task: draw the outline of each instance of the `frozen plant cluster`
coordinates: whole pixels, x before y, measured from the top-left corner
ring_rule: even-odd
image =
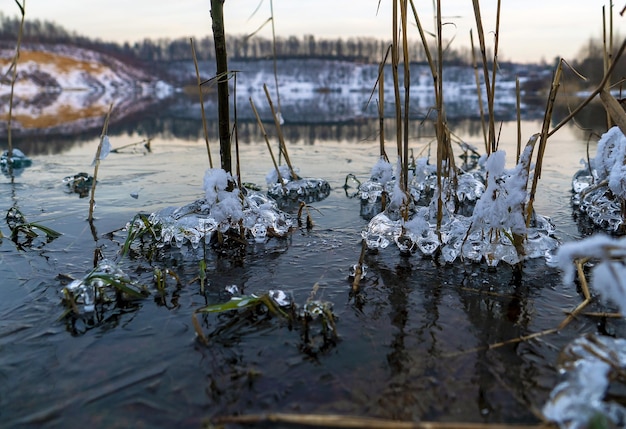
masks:
[[[242,229],[247,237],[261,244],[271,237],[285,237],[295,225],[293,218],[288,214],[278,209],[275,201],[259,192],[239,190],[233,177],[222,169],[208,169],[204,177],[205,198],[196,201],[181,207],[168,207],[149,215],[149,221],[155,230],[160,245],[174,245],[180,248],[185,244],[189,244],[195,249],[203,243],[209,243],[214,232],[226,233],[230,229],[238,234]],[[141,221],[136,219],[137,227],[141,227]]]
[[[598,143],[596,155],[585,168],[577,172],[572,181],[573,195],[573,204],[579,211],[583,213],[597,226],[605,230],[613,232],[622,232],[624,225],[622,206],[626,197],[626,137],[618,127],[613,127],[603,134]]]
[[[433,197],[426,201],[427,205],[416,205],[415,196],[417,192],[411,191],[412,201],[407,202],[411,213],[406,221],[393,206],[403,201],[391,194],[389,207],[372,218],[362,236],[369,249],[383,249],[393,242],[404,253],[419,253],[426,256],[433,256],[438,250],[444,262],[451,263],[460,258],[478,262],[483,260],[490,266],[496,266],[501,261],[513,265],[527,258],[548,257],[558,245],[558,241],[554,236],[554,227],[549,218],[535,215],[529,228],[526,227],[524,210],[527,198],[528,169],[532,148],[528,147],[523,153],[520,162],[512,169],[505,169],[505,153],[497,150],[482,162],[487,180],[486,189],[478,174],[462,173],[457,176],[456,200],[445,196],[450,194],[450,183],[443,181],[443,210],[440,228],[437,232],[437,209],[439,190],[435,188]],[[474,204],[470,214],[463,214],[457,204],[466,206]],[[422,186],[429,182],[422,176],[418,182]],[[418,168],[416,172],[423,174],[429,170]],[[525,237],[521,242],[515,242],[517,237]],[[393,193],[402,192],[394,187]],[[418,162],[417,166],[426,164]]]
[[[266,176],[266,181],[268,185],[268,195],[276,200],[281,201],[285,200],[310,202],[321,201],[329,195],[331,189],[329,183],[323,179],[315,178],[302,178],[297,175],[297,169],[292,170],[286,165],[282,165],[278,167],[278,172],[274,169],[269,172]]]
[[[112,293],[116,290],[114,287],[106,288],[113,283],[123,285],[132,284],[131,280],[113,261],[106,259],[102,259],[98,264],[94,270],[81,279],[74,280],[66,286],[66,290],[71,293],[76,304],[82,305],[84,313],[90,313],[94,311],[96,302],[106,300],[113,300],[113,296],[107,298],[107,291]]]
[[[387,203],[391,203],[391,208],[396,209],[403,204],[405,197],[396,178],[401,167],[396,165],[395,170],[390,162],[381,157],[371,170],[370,179],[359,186],[358,195],[362,203],[362,213],[370,213],[380,209],[384,194],[387,199]],[[428,205],[437,187],[437,176],[436,167],[428,163],[428,158],[423,157],[417,159],[408,172],[408,190],[412,203],[418,205]],[[465,211],[467,206],[472,206],[484,192],[484,171],[477,169],[469,171],[459,171],[455,177],[456,182],[455,197],[458,211]],[[450,190],[448,178],[444,178],[443,188]]]
[[[592,422],[599,418],[605,419],[616,427],[626,427],[626,408],[618,403],[607,398],[606,394],[612,380],[621,379],[626,368],[626,340],[588,334],[573,341],[561,353],[562,361],[559,369],[563,379],[552,391],[548,400],[543,409],[543,414],[547,420],[557,423],[560,428],[577,429],[593,427]],[[596,427],[610,427],[604,425]]]

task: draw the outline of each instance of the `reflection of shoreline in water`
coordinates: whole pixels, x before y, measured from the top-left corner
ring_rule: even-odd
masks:
[[[281,127],[286,140],[308,144],[330,140],[336,140],[357,143],[364,140],[377,141],[379,133],[379,122],[375,114],[357,116],[339,115],[325,121],[316,116],[324,106],[340,106],[339,100],[343,100],[343,108],[361,94],[352,94],[347,100],[340,95],[320,94],[316,104],[310,99],[298,102],[296,106],[284,102],[282,107],[286,121]],[[199,104],[195,98],[179,95],[152,103],[137,103],[133,112],[123,117],[112,116],[109,127],[109,136],[132,135],[148,138],[157,136],[162,139],[180,139],[194,142],[204,140]],[[14,146],[19,147],[30,155],[50,153],[61,153],[74,146],[99,138],[104,114],[87,129],[71,127],[41,130],[33,130],[29,135],[14,129],[13,136]],[[246,144],[262,140],[258,125],[251,115],[250,104],[244,105],[238,99],[238,138],[240,143]],[[482,139],[481,121],[475,116],[459,117],[448,115],[448,124],[453,133]],[[582,110],[576,119],[587,128],[601,129],[605,125],[603,111],[599,103],[595,103]],[[434,137],[433,117],[424,121],[423,115],[410,119],[409,130],[410,138]],[[215,140],[218,133],[216,104],[208,99],[205,106],[210,141]],[[389,114],[384,122],[386,142],[395,142],[395,119]],[[537,114],[528,114],[522,117],[523,121],[542,119],[544,106],[538,103],[531,111]],[[568,113],[566,106],[555,109],[553,125]],[[263,119],[267,122],[266,129],[272,138],[274,127],[268,112],[264,112]],[[505,124],[515,119],[500,118]],[[583,134],[587,139],[588,131],[583,130]]]

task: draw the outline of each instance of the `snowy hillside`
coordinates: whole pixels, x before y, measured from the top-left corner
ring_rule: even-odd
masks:
[[[17,69],[17,78],[14,89],[13,112],[14,121],[12,127],[16,132],[26,133],[41,128],[58,131],[69,131],[73,129],[83,129],[101,125],[111,102],[114,106],[114,120],[144,108],[147,104],[172,92],[171,87],[140,70],[129,66],[113,58],[100,53],[79,48],[54,45],[29,45],[22,48]],[[0,54],[0,62],[3,78],[0,88],[0,114],[5,118],[9,111],[10,82],[13,73],[7,73],[14,51],[2,50]],[[1,121],[0,130],[6,130],[6,122]]]

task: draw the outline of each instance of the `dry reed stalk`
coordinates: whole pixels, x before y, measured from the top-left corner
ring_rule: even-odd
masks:
[[[361,243],[361,250],[358,262],[355,271],[354,279],[352,283],[352,293],[358,293],[360,286],[360,282],[362,278],[363,274],[362,266],[363,266],[366,253],[367,249],[367,245],[366,240],[363,239]]]
[[[279,141],[280,148],[280,152],[284,155],[286,164],[287,164],[293,179],[297,179],[298,177],[291,163],[287,150],[284,138],[281,127],[280,120],[276,112],[270,95],[266,85],[264,84],[264,89],[271,111],[274,121]]]
[[[477,90],[478,103],[484,142],[485,148],[485,152],[489,153],[488,137],[484,115],[484,110],[482,98],[482,92],[480,84],[480,79],[478,69],[478,63],[476,58],[474,40],[473,36],[473,32],[470,28],[470,36],[471,46],[472,60]]]
[[[245,424],[280,423],[322,428],[401,429],[543,429],[554,428],[554,426],[546,424],[528,425],[516,425],[481,423],[451,422],[417,422],[390,420],[377,418],[343,415],[295,414],[282,413],[269,413],[265,414],[256,414],[217,417],[212,420],[213,424],[221,425],[230,423],[237,424]]]
[[[603,35],[603,70],[605,75],[611,64],[612,44],[612,33],[609,39],[608,44],[611,46],[607,46],[607,38],[606,17],[606,6],[602,6],[602,11]],[[609,129],[613,126],[611,116],[608,111],[606,113],[607,129]],[[610,77],[605,84],[604,90],[608,90],[610,86]],[[612,11],[610,11],[609,16],[612,16]]]
[[[378,93],[379,97],[378,104],[379,134],[379,141],[380,157],[388,161],[389,160],[385,150],[385,142],[384,111],[384,63],[381,63],[379,71],[378,86]]]
[[[95,205],[95,193],[97,181],[97,177],[100,163],[101,152],[104,139],[107,135],[108,131],[108,126],[111,112],[113,107],[113,103],[111,103],[104,122],[101,135],[100,140],[96,153],[94,162],[95,162],[92,186],[90,194],[89,209],[88,219],[89,223],[93,223],[93,213]]]
[[[399,53],[398,30],[398,0],[393,0],[392,3],[392,54],[392,71],[394,90],[394,101],[396,125],[396,138],[397,156],[400,160],[402,156],[402,120],[400,100],[398,65],[399,67]]]
[[[407,0],[401,0],[400,10],[401,14],[401,22],[403,57],[404,106],[403,125],[403,143],[401,163],[402,169],[402,173],[401,188],[408,197],[409,194],[408,175],[409,155],[409,128],[410,84],[410,62],[408,53],[407,24],[407,10],[408,4]]]
[[[280,172],[278,164],[272,151],[270,141],[260,117],[252,99],[253,98],[249,98],[250,103],[254,114],[257,120],[257,122],[263,135],[269,152],[279,181],[282,185],[284,190],[285,186],[285,183]]]
[[[611,65],[605,74],[599,85],[590,93],[588,97],[584,100],[548,133],[548,137],[550,137],[566,124],[596,97],[604,88],[620,59],[626,49],[626,39],[624,39]]]
[[[221,168],[230,174],[232,171],[230,125],[230,116],[229,93],[227,55],[223,8],[224,6],[224,0],[211,0],[211,9],[212,27],[215,50],[216,64],[216,74],[218,77],[217,89],[218,93],[218,126],[220,146],[220,160]]]
[[[584,272],[584,265],[590,258],[583,258],[575,261],[577,272],[578,277],[581,287],[583,293],[584,299],[560,324],[557,329],[562,329],[570,323],[591,301],[591,296]]]
[[[9,171],[12,171],[12,158],[13,154],[12,137],[12,115],[15,83],[17,79],[17,67],[19,58],[25,18],[25,6],[26,0],[23,0],[21,5],[18,0],[15,0],[21,14],[21,19],[16,46],[15,56],[10,67],[12,70],[11,85],[10,89],[9,106],[7,125],[8,153]]]
[[[483,71],[487,96],[487,100],[489,115],[488,154],[495,150],[495,131],[494,114],[493,95],[489,77],[488,64],[486,54],[484,30],[483,29],[482,20],[480,12],[479,0],[472,0],[479,39],[479,45],[483,66]]]
[[[193,38],[189,38],[195,70],[197,81],[198,91],[199,95],[199,99],[201,110],[201,116],[205,140],[209,162],[210,168],[213,168],[213,163],[210,148],[208,129],[205,112],[202,89],[202,82],[201,82],[198,64],[196,53],[194,45]]]
[[[495,88],[498,65],[498,61],[497,54],[498,56],[499,38],[499,32],[501,9],[501,0],[498,0],[497,5],[495,34],[493,59],[492,68],[491,91],[491,101],[490,119],[490,127],[492,122],[495,132],[495,110],[493,106],[495,101]],[[492,143],[493,147],[491,148],[496,152],[499,141],[499,137]]]
[[[543,158],[549,135],[549,129],[556,98],[560,84],[562,72],[562,67],[563,61],[560,61],[554,74],[544,116],[540,137],[536,162],[531,189],[529,195],[527,206],[526,221],[526,226],[529,227],[532,218],[534,201],[539,180],[541,176]]]
[[[521,140],[522,136],[521,125],[521,93],[519,77],[516,75],[516,111],[517,133],[517,144],[516,159],[519,163],[521,152]]]

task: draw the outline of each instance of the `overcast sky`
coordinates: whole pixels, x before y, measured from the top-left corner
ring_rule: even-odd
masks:
[[[131,42],[145,38],[203,37],[211,34],[210,0],[26,0],[26,19],[44,19],[54,21],[79,34],[108,41]],[[550,61],[557,56],[572,60],[584,44],[592,37],[600,38],[602,30],[602,6],[608,5],[608,1],[594,0],[503,0],[500,27],[500,59],[524,62]],[[370,36],[389,40],[391,36],[391,0],[380,0],[380,10],[377,14],[379,0],[273,0],[276,35],[286,36],[310,34],[322,38]],[[225,0],[226,34],[246,34],[254,31],[271,16],[269,0]],[[442,0],[442,17],[451,24],[444,27],[444,37],[454,40],[454,47],[469,46],[469,30],[476,27],[471,0]],[[484,30],[494,32],[497,0],[480,0]],[[429,29],[433,30],[433,0],[414,0],[423,24]],[[619,16],[619,12],[626,4],[626,0],[615,2],[614,27],[623,37],[626,33],[626,17]],[[17,15],[18,10],[14,0],[1,0],[4,15]],[[270,37],[271,31],[269,24],[259,34]],[[417,39],[417,30],[413,27],[408,36]],[[493,32],[488,41],[493,42]]]

